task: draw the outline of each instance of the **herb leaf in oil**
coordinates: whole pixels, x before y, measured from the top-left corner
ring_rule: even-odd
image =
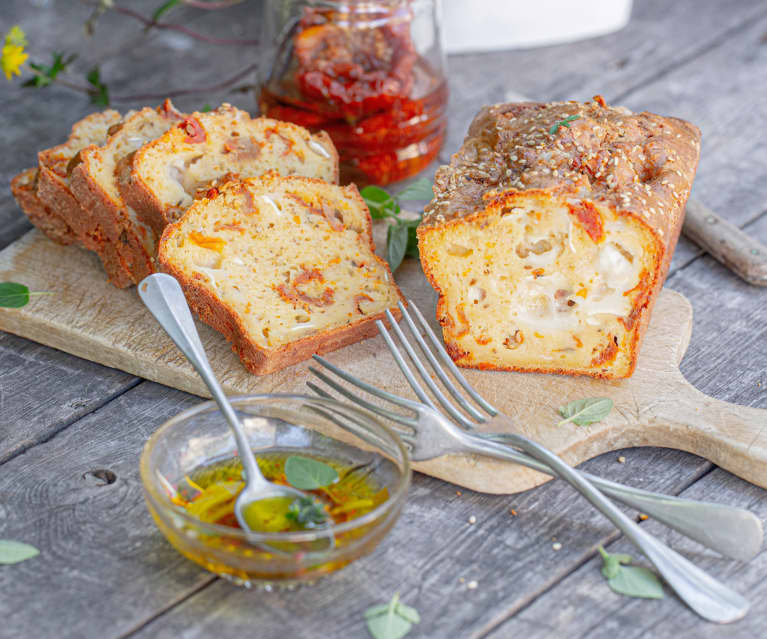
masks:
[[[294,487],[303,490],[313,490],[327,486],[338,480],[338,474],[336,470],[327,464],[311,458],[300,456],[289,456],[285,463],[285,473],[287,481]]]
[[[312,527],[321,525],[327,522],[328,516],[322,504],[319,500],[307,496],[298,498],[291,503],[286,514],[286,518],[304,527]]]
[[[560,426],[571,421],[579,426],[587,425],[601,421],[609,414],[613,407],[613,401],[608,398],[589,398],[572,401],[560,407],[559,410],[560,415],[565,418],[556,425]]]
[[[395,593],[391,601],[387,604],[376,605],[366,610],[365,617],[370,634],[375,639],[401,639],[409,633],[413,625],[420,622],[420,617],[418,611],[411,607],[399,602],[399,593]]]
[[[22,542],[4,539],[0,539],[0,564],[13,564],[21,562],[36,556],[39,554],[39,550],[33,546]]]
[[[600,545],[598,549],[603,560],[602,573],[611,589],[615,592],[629,597],[658,599],[664,597],[662,583],[655,573],[644,567],[628,565],[632,562],[632,557],[625,554],[610,554]]]

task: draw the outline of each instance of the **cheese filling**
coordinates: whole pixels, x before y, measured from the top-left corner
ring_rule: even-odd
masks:
[[[600,218],[587,227],[565,205],[549,204],[544,208],[532,206],[516,207],[453,230],[447,229],[427,235],[421,249],[435,267],[432,274],[444,297],[443,319],[447,342],[454,341],[453,348],[473,360],[499,367],[535,368],[542,366],[587,370],[622,361],[633,333],[636,316],[633,310],[650,283],[656,260],[655,241],[650,231],[635,219],[614,214],[610,209],[594,207],[592,215]]]

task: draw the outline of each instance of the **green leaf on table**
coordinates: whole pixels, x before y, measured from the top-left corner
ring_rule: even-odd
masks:
[[[426,178],[420,178],[408,186],[396,195],[397,200],[401,202],[406,201],[416,200],[420,201],[425,200],[431,200],[434,196],[432,186],[432,182]]]
[[[368,185],[361,189],[360,194],[368,207],[372,218],[379,219],[398,215],[400,211],[400,207],[396,200],[384,189],[380,187],[372,185]]]
[[[90,70],[86,76],[86,79],[93,88],[89,92],[91,103],[97,105],[106,107],[110,104],[108,87],[101,81],[99,67],[95,66]]]
[[[39,550],[33,546],[22,542],[4,539],[0,539],[0,564],[13,564],[21,562],[31,558],[39,554]]]
[[[598,422],[606,417],[612,409],[613,405],[613,401],[608,398],[589,398],[570,402],[560,407],[559,412],[564,419],[557,424],[560,426],[568,422],[572,422],[578,425],[587,425]]]
[[[327,464],[311,458],[299,456],[291,456],[286,460],[285,467],[285,473],[287,481],[294,487],[303,490],[312,490],[330,485],[338,480],[338,474],[336,470]]]
[[[624,554],[610,554],[600,545],[598,549],[603,560],[602,573],[611,589],[615,592],[629,597],[659,599],[664,597],[662,583],[655,573],[644,567],[628,565],[633,561],[631,556]]]
[[[320,501],[310,496],[296,498],[291,504],[286,514],[286,518],[304,527],[312,527],[326,523],[328,515]]]
[[[387,261],[393,273],[400,266],[405,256],[408,244],[408,225],[398,223],[390,226],[387,231]]]
[[[207,103],[200,109],[200,112],[206,113],[204,112],[210,112],[212,109],[211,105]]]
[[[409,633],[413,625],[420,623],[420,616],[417,610],[400,602],[399,593],[395,593],[391,601],[387,604],[376,605],[366,610],[365,617],[370,634],[375,639],[401,639]]]

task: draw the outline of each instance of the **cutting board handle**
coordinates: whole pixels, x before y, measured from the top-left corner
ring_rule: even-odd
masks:
[[[647,422],[652,424],[654,431],[653,444],[682,449],[704,457],[719,466],[763,488],[767,488],[767,410],[733,404],[710,397],[695,388],[679,373],[678,383],[670,385],[663,397],[650,404]]]

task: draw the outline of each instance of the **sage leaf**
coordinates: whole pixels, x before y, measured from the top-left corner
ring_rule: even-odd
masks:
[[[39,550],[33,546],[22,542],[4,539],[0,539],[0,564],[13,564],[21,562],[31,558],[39,554]]]
[[[390,225],[387,231],[387,260],[393,273],[400,266],[405,256],[408,244],[409,233],[407,224],[398,224]]]
[[[396,195],[397,200],[401,202],[406,201],[414,201],[431,200],[434,196],[431,181],[425,178],[421,178],[409,185]]]
[[[29,301],[29,290],[27,286],[13,282],[2,282],[0,285],[0,307],[15,308],[19,308],[25,306]]]
[[[400,210],[399,204],[387,191],[380,187],[372,185],[368,185],[361,190],[360,194],[368,207],[369,208],[372,219],[382,219],[395,216],[399,214]]]
[[[337,481],[338,477],[337,471],[329,465],[314,459],[300,456],[290,456],[286,461],[284,469],[287,481],[294,487],[303,490],[312,490],[327,486]]]
[[[603,547],[599,545],[598,549],[603,560],[602,573],[607,580],[609,587],[615,592],[629,597],[659,599],[664,597],[662,583],[655,573],[644,567],[628,565],[632,562],[632,556],[624,554],[611,554],[606,552]]]
[[[631,597],[640,598],[659,599],[664,597],[663,587],[657,575],[645,567],[639,566],[621,566],[619,571],[616,576],[608,580],[608,584],[613,591],[620,594]]]
[[[404,223],[407,226],[408,238],[406,250],[406,256],[418,259],[419,255],[417,232],[417,228],[421,221],[420,217],[418,219],[410,220]]]
[[[399,593],[395,593],[389,604],[376,605],[368,609],[365,614],[368,629],[373,639],[401,639],[409,633],[413,625],[420,622],[420,616],[416,609],[399,602]]]
[[[613,406],[613,401],[608,398],[587,398],[589,399],[576,400],[564,405],[559,408],[560,415],[565,418],[557,424],[559,426],[571,422],[582,426],[598,422],[605,418],[610,412]]]

